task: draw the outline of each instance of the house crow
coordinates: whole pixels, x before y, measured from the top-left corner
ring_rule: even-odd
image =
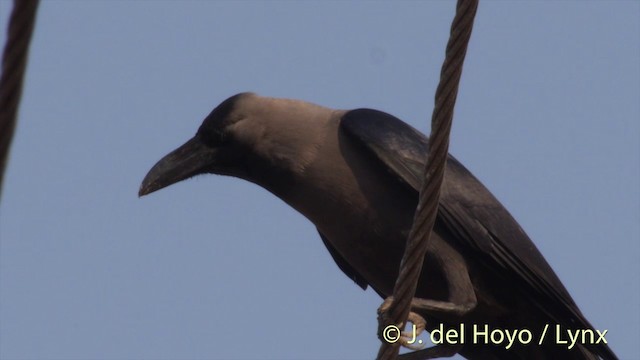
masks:
[[[408,233],[411,227],[428,150],[428,138],[392,115],[371,109],[334,110],[302,101],[264,97],[251,93],[242,93],[225,100],[207,116],[194,137],[156,163],[143,180],[139,192],[142,196],[199,174],[209,173],[234,176],[257,184],[283,200],[315,224],[322,240],[340,269],[364,290],[369,286],[384,298],[392,294]],[[454,157],[449,156],[441,193],[439,210],[416,293],[417,301],[411,310],[427,318],[427,330],[455,329],[462,337],[454,349],[469,359],[581,359],[616,359],[601,331],[596,331],[583,315],[555,273],[519,225],[494,196]],[[491,335],[494,330],[502,332],[505,340],[499,341],[498,333]],[[508,334],[516,334],[516,340],[509,344]]]

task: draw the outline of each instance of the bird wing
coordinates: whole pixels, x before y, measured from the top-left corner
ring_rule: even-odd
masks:
[[[344,274],[355,282],[359,286],[364,290],[366,290],[368,283],[339,253],[334,247],[328,239],[318,230],[320,236],[323,242],[326,247],[339,268],[343,271]]]
[[[503,275],[514,279],[514,284],[518,284],[535,305],[557,322],[571,327],[592,328],[554,272],[530,239],[499,201],[453,156],[449,155],[437,218],[454,236],[463,248],[472,249],[480,260]],[[428,139],[414,128],[389,114],[369,109],[359,109],[346,112],[341,121],[341,129],[355,141],[365,147],[393,174],[418,193],[422,182],[428,147]]]

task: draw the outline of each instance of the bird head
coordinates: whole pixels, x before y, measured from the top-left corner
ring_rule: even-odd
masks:
[[[146,175],[139,189],[139,196],[143,196],[197,175],[208,173],[235,176],[258,184],[271,190],[271,183],[283,184],[283,176],[304,166],[312,155],[314,140],[318,139],[318,125],[328,118],[332,110],[302,101],[262,97],[252,93],[240,93],[225,100],[206,117],[195,136],[157,162]]]
[[[197,175],[208,173],[239,176],[243,169],[237,169],[237,165],[242,163],[239,158],[243,152],[237,148],[238,143],[232,140],[234,125],[243,118],[243,114],[237,111],[237,103],[243,99],[254,95],[250,93],[241,93],[229,98],[216,107],[205,119],[194,137],[162,158],[152,167],[143,180],[139,190],[139,196],[143,196]]]

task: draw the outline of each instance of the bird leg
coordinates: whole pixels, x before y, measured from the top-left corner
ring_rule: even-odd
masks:
[[[459,253],[442,249],[446,256],[447,260],[443,261],[439,258],[433,256],[424,260],[437,262],[440,265],[448,286],[448,295],[446,300],[438,300],[419,298],[413,298],[411,304],[411,311],[417,311],[422,312],[442,320],[454,322],[459,321],[477,306],[477,299],[474,288],[469,276],[468,268],[465,261]],[[428,258],[431,254],[427,253]]]
[[[449,318],[453,317],[458,318],[464,316],[476,306],[475,295],[476,294],[472,293],[474,300],[459,304],[454,302],[433,300],[430,299],[414,298],[411,303],[412,310],[421,311],[434,315],[437,317],[445,317]]]
[[[402,346],[416,351],[401,355],[401,360],[419,360],[453,356],[462,349],[462,344],[440,344],[424,349],[409,342],[422,333],[426,327],[426,321],[418,312],[430,315],[436,318],[453,322],[460,321],[477,306],[477,298],[464,261],[458,254],[450,254],[449,261],[441,262],[443,272],[448,284],[449,292],[447,301],[419,298],[413,298],[411,302],[411,310],[407,319],[416,326],[415,332],[403,332],[399,341]],[[387,297],[377,312],[385,313],[393,301],[393,297]]]

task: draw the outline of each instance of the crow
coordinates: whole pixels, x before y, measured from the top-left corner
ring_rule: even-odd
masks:
[[[416,207],[428,150],[428,138],[394,116],[373,109],[335,110],[298,100],[263,97],[253,93],[240,93],[225,100],[206,117],[195,136],[155,164],[143,180],[139,192],[142,196],[197,175],[208,173],[232,176],[252,182],[266,189],[301,213],[315,225],[323,242],[339,268],[363,290],[369,286],[383,298],[391,296]],[[616,359],[603,334],[589,323],[557,276],[528,236],[504,207],[459,161],[449,154],[435,226],[428,247],[412,310],[427,319],[427,331],[455,329],[460,335],[456,343],[444,343],[426,350],[423,357],[431,357],[448,347],[470,359]],[[509,344],[508,334],[517,339]]]

